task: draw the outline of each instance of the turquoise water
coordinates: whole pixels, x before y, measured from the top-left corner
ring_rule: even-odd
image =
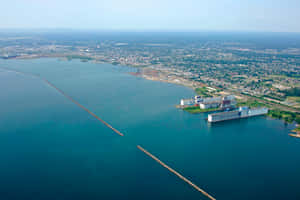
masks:
[[[114,66],[107,64],[84,63],[77,60],[69,61],[60,61],[56,59],[38,59],[34,60],[0,60],[0,67],[4,67],[37,74],[47,79],[83,105],[124,133],[125,137],[120,137],[41,80],[28,76],[0,70],[0,178],[0,199],[152,199],[208,199],[192,188],[138,150],[135,146],[139,144],[191,180],[200,187],[218,199],[232,200],[237,199],[270,199],[274,200],[291,199],[300,199],[300,184],[299,155],[300,141],[287,135],[292,127],[278,120],[271,119],[264,116],[209,125],[205,120],[206,114],[193,115],[174,108],[181,98],[193,96],[193,91],[181,86],[146,80],[127,74],[134,69],[128,67]]]

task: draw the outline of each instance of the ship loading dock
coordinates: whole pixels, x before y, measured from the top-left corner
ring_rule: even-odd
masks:
[[[207,119],[209,123],[210,122],[217,122],[229,120],[235,119],[244,118],[261,115],[267,114],[268,112],[268,108],[262,107],[264,108],[254,108],[250,109],[249,107],[239,107],[239,109],[238,110],[228,111],[217,113],[209,114]]]

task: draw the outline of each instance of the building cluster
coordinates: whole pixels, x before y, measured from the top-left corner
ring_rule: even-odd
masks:
[[[204,98],[200,96],[195,96],[194,99],[181,99],[180,104],[182,106],[189,106],[193,105],[201,107],[199,108],[202,109],[208,109],[219,108],[224,110],[234,108],[236,104],[237,103],[234,95],[230,95],[226,96],[221,97],[221,96],[216,97],[212,97]]]
[[[205,86],[233,92],[263,98],[268,101],[273,101],[295,107],[299,107],[300,103],[292,99],[287,99],[283,91],[295,87],[300,87],[300,47],[294,48],[283,48],[274,46],[274,48],[257,48],[255,43],[251,44],[247,42],[236,41],[232,43],[220,40],[212,41],[184,40],[184,43],[178,42],[183,40],[165,38],[163,37],[155,42],[142,37],[137,40],[128,39],[132,37],[108,38],[100,38],[94,41],[88,37],[85,39],[56,40],[54,37],[41,34],[40,37],[31,36],[15,37],[0,36],[0,58],[6,59],[21,58],[58,57],[65,57],[69,59],[77,58],[83,61],[94,60],[98,62],[102,62],[139,67],[141,69],[141,75],[147,79],[167,82],[184,85],[188,87],[195,88]],[[214,107],[217,103],[211,104],[203,107],[211,106]],[[158,73],[148,73],[154,70]]]
[[[261,108],[250,108],[246,106],[236,108],[237,103],[234,95],[228,95],[226,96],[220,96],[214,97],[204,98],[200,96],[195,96],[194,98],[190,99],[181,99],[180,105],[184,107],[185,106],[199,106],[201,110],[202,109],[213,109],[222,110],[222,112],[213,113],[208,115],[208,119],[207,117],[208,122],[216,122],[235,119],[244,118],[260,115],[263,115],[268,113],[268,108],[263,107]]]

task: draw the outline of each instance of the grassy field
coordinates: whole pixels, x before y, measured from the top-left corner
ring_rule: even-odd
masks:
[[[281,119],[288,123],[291,123],[295,121],[296,123],[300,124],[300,115],[289,111],[284,111],[279,109],[273,108],[269,105],[255,100],[248,100],[246,101],[238,101],[237,106],[241,106],[256,107],[268,107],[269,109],[268,116],[273,118],[280,119]]]
[[[207,91],[206,87],[201,87],[203,88],[196,88],[195,91],[197,95],[204,97],[211,97],[211,94],[210,96],[208,89]]]
[[[67,59],[70,60],[75,59],[79,59],[83,62],[86,62],[92,60],[92,58],[86,56],[76,55],[71,55],[67,56]]]
[[[183,110],[193,114],[199,113],[203,113],[208,112],[217,111],[218,109],[219,108],[204,109],[200,109],[200,107],[198,106],[193,106],[189,107],[183,108]]]
[[[300,97],[296,96],[289,96],[287,99],[290,101],[300,103]]]
[[[241,101],[239,99],[236,106],[238,107],[241,106],[256,107],[270,107],[266,104],[261,102],[255,101],[257,100],[253,100]]]
[[[295,121],[296,123],[300,124],[300,114],[296,114],[288,111],[277,110],[276,109],[272,110],[269,110],[268,115],[269,116],[273,118],[280,119],[281,119],[288,123],[291,123]]]
[[[298,133],[299,131],[300,133],[300,126],[299,126],[294,129],[293,130],[293,131]]]

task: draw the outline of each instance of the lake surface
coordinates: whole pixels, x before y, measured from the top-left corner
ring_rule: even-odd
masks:
[[[115,127],[123,133],[124,137],[119,136],[55,90],[37,78],[0,70],[0,198],[5,200],[18,199],[141,199],[151,200],[156,199],[208,199],[137,149],[135,145],[141,145],[210,194],[220,200],[241,200],[266,199],[279,200],[286,199],[293,200],[300,199],[300,155],[300,140],[287,135],[293,127],[282,122],[263,116],[219,123],[211,125],[205,121],[207,114],[193,115],[174,108],[181,98],[187,98],[194,95],[192,90],[181,86],[165,83],[155,82],[132,76],[128,72],[136,70],[132,68],[107,64],[85,63],[77,60],[63,61],[56,59],[37,59],[33,60],[0,60],[0,67],[10,68],[39,75],[47,79],[70,96]]]

